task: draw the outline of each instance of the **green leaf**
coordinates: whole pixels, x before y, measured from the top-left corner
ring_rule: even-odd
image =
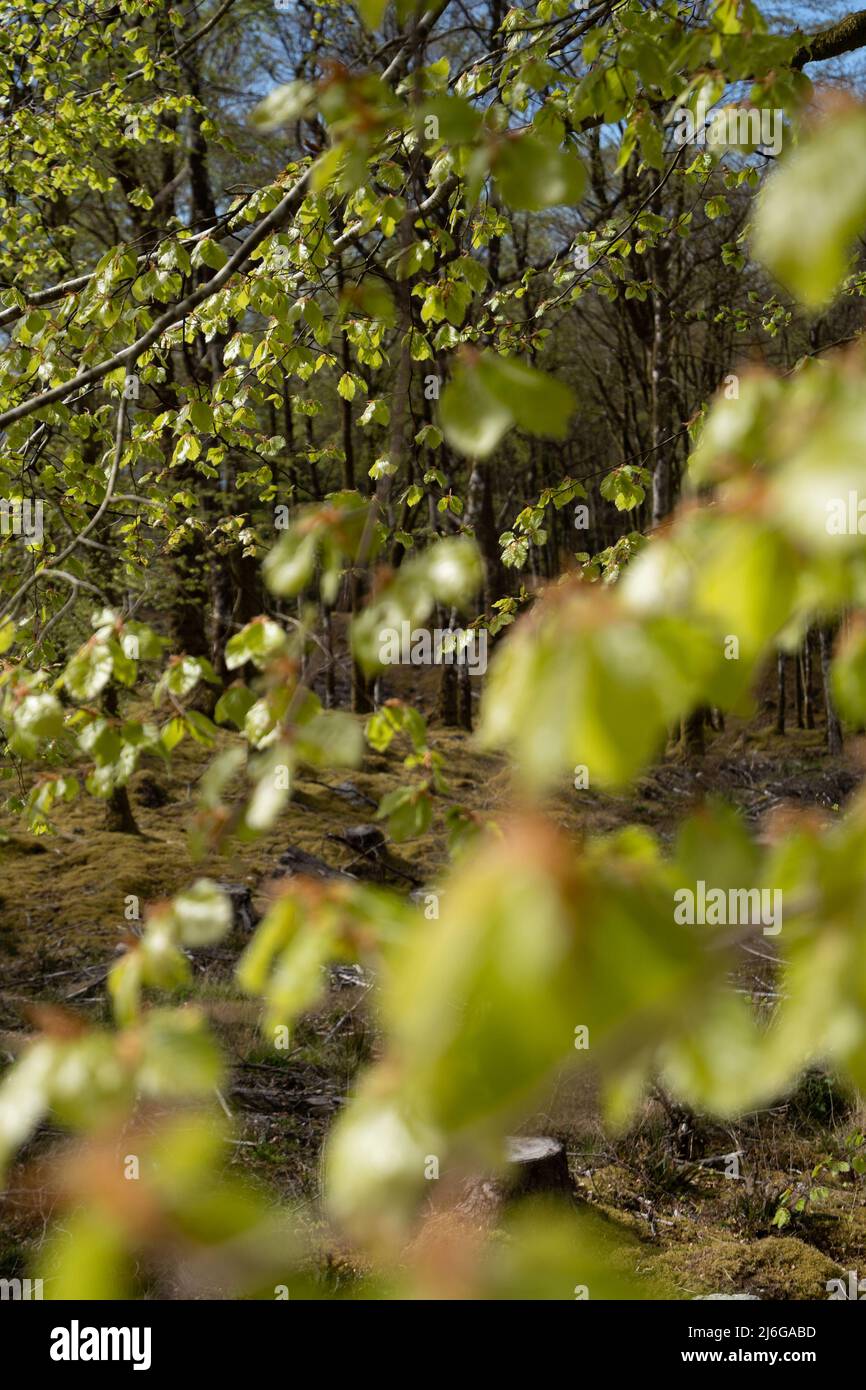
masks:
[[[450,537],[438,542],[425,551],[405,560],[387,584],[383,585],[376,597],[352,624],[352,644],[356,657],[365,670],[373,673],[387,663],[383,658],[383,633],[399,633],[401,622],[408,621],[411,627],[423,624],[431,614],[437,601],[448,607],[462,607],[479,589],[483,575],[477,544],[468,537]]]
[[[432,821],[432,801],[426,786],[419,788],[399,788],[383,797],[377,810],[376,819],[387,819],[389,836],[398,843],[421,836],[428,830]]]
[[[832,684],[834,697],[842,716],[856,726],[862,725],[866,719],[866,626],[862,622],[853,625],[843,641],[832,667]]]
[[[192,401],[189,406],[189,418],[196,429],[202,433],[211,433],[214,427],[214,419],[212,407],[201,401]]]
[[[214,723],[205,714],[190,708],[185,713],[185,719],[188,731],[195,741],[206,747],[212,747],[219,732]]]
[[[311,533],[303,534],[294,529],[286,533],[266,556],[263,565],[263,575],[271,592],[282,597],[294,596],[306,587],[313,575],[317,548],[315,536]]]
[[[418,107],[415,116],[416,126],[424,137],[433,140],[439,140],[447,144],[469,143],[475,139],[481,124],[482,116],[465,98],[454,95],[441,95],[426,101]]]
[[[400,707],[394,708],[385,704],[369,718],[364,730],[365,736],[373,749],[377,752],[382,753],[389,747],[394,737],[403,725],[400,715]]]
[[[600,488],[601,495],[614,503],[618,511],[630,510],[641,503],[645,496],[645,489],[641,482],[636,480],[634,471],[627,466],[616,470],[603,479]]]
[[[437,427],[431,424],[425,424],[417,433],[415,437],[415,442],[419,444],[435,450],[439,447],[442,441],[442,433]]]
[[[195,246],[192,257],[192,264],[197,267],[203,265],[219,271],[227,262],[228,255],[221,245],[209,238],[205,238]]]
[[[315,110],[315,88],[308,82],[298,79],[282,85],[276,88],[254,108],[249,118],[250,124],[263,131],[270,131],[312,114]]]
[[[142,1094],[156,1097],[175,1098],[209,1095],[222,1081],[222,1066],[216,1042],[207,1027],[204,1015],[197,1008],[182,1009],[155,1009],[148,1013],[140,1033],[141,1051],[136,1080]]]
[[[134,1022],[139,1012],[144,970],[144,958],[141,950],[133,949],[127,951],[120,959],[113,963],[108,977],[107,986],[115,1022],[123,1028]]]
[[[73,699],[84,702],[90,702],[102,691],[111,679],[114,664],[111,651],[107,643],[94,637],[82,646],[69,663],[64,674],[64,683]]]
[[[260,668],[276,653],[284,649],[286,645],[286,635],[283,629],[271,619],[263,616],[254,619],[228,641],[225,651],[226,666],[230,670],[234,670],[248,662],[252,662]]]
[[[160,735],[160,741],[168,753],[172,752],[186,734],[187,728],[184,718],[180,716],[174,716],[163,728]]]
[[[499,147],[492,162],[492,170],[504,200],[513,208],[534,211],[561,205],[574,206],[581,200],[586,181],[585,171],[577,156],[570,151],[558,149],[530,134],[506,138]]]
[[[513,423],[512,412],[485,388],[476,368],[461,367],[443,392],[439,407],[439,418],[443,433],[449,444],[463,454],[483,459],[491,454]]]
[[[826,120],[795,149],[768,180],[759,202],[752,243],[756,256],[766,264],[773,274],[805,304],[814,308],[829,303],[846,272],[854,241],[866,224],[866,163],[862,156],[866,138],[866,110],[859,108]]]
[[[358,1235],[381,1239],[383,1232],[399,1231],[401,1222],[409,1224],[429,1155],[442,1153],[442,1137],[422,1122],[414,1108],[383,1092],[374,1075],[366,1087],[339,1118],[327,1141],[325,1178],[328,1207],[332,1217]]]
[[[462,453],[481,458],[489,455],[509,428],[516,424],[532,433],[547,437],[564,438],[574,406],[574,397],[570,388],[544,373],[513,358],[505,358],[491,351],[463,360],[443,394],[440,404],[440,422],[447,441]]]
[[[235,683],[227,688],[217,702],[214,712],[215,723],[222,724],[231,722],[239,729],[243,728],[247,714],[251,706],[255,703],[256,697],[252,691],[242,683]]]
[[[35,1130],[49,1107],[51,1084],[57,1063],[57,1051],[54,1043],[45,1040],[34,1043],[6,1073],[0,1083],[0,1181],[10,1159]]]
[[[135,686],[138,672],[137,663],[126,654],[121,643],[117,641],[114,637],[110,637],[107,644],[112,658],[112,666],[114,678],[127,687]]]
[[[508,746],[526,781],[537,787],[547,785],[579,763],[588,767],[592,785],[623,785],[660,750],[668,723],[688,711],[713,660],[711,640],[694,625],[663,617],[638,620],[580,586],[556,595],[556,599],[516,625],[496,656],[488,673],[482,708],[481,739],[485,746]],[[681,660],[682,644],[692,644],[689,664]]]
[[[281,744],[271,749],[250,769],[256,783],[244,814],[245,825],[252,831],[258,833],[270,828],[289,800],[293,783],[293,772],[294,750],[285,745]]]
[[[37,738],[51,738],[59,734],[63,726],[63,710],[55,696],[47,692],[27,694],[15,711],[15,728]]]
[[[310,722],[304,724],[296,731],[293,746],[295,754],[300,761],[312,767],[322,767],[357,766],[361,760],[363,749],[363,738],[359,726],[349,713],[333,710],[322,712]]]
[[[565,437],[569,421],[575,406],[575,398],[570,388],[545,373],[511,358],[506,358],[493,353],[484,353],[479,363],[478,370],[483,385],[502,405],[510,410],[515,421],[521,428],[540,436],[560,439]]]
[[[232,908],[230,900],[212,880],[202,878],[198,880],[187,890],[175,897],[172,904],[172,915],[181,941],[185,946],[194,947],[215,944],[227,934],[232,924]]]
[[[727,199],[722,195],[718,195],[707,200],[704,206],[705,214],[709,220],[715,220],[719,217],[730,213],[730,206]]]
[[[356,7],[366,28],[373,30],[377,29],[380,25],[389,0],[355,0]]]

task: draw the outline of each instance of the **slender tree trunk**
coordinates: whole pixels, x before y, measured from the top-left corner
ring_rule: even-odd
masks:
[[[700,708],[683,720],[681,738],[683,750],[687,756],[702,757],[705,752],[704,726],[705,714],[704,708]]]
[[[461,699],[459,687],[458,669],[452,661],[442,660],[437,713],[439,722],[447,727],[459,727],[461,723]],[[452,608],[448,622],[448,632],[455,628],[457,615],[456,610]]]
[[[135,820],[128,794],[128,788],[124,785],[113,787],[107,800],[104,828],[109,831],[134,835],[140,835],[141,831]],[[118,693],[116,687],[109,684],[103,698],[103,708],[108,718],[116,718],[119,711]]]
[[[827,726],[827,749],[830,755],[837,756],[842,753],[843,741],[841,724],[833,702],[830,678],[830,665],[835,628],[822,625],[819,629],[819,644]]]
[[[458,722],[461,728],[471,733],[473,728],[471,676],[467,665],[463,663],[458,669]]]
[[[777,713],[775,729],[777,734],[784,735],[786,731],[786,685],[785,654],[780,651],[777,655]]]
[[[353,434],[353,414],[351,401],[341,396],[340,404],[344,460],[343,467],[343,487],[347,490],[355,489],[355,472]],[[345,328],[340,328],[341,350],[341,366],[344,374],[350,373],[352,368],[349,337]],[[342,256],[337,263],[338,287],[342,295],[344,283]]]
[[[360,610],[362,587],[360,570],[367,565],[374,524],[378,517],[385,517],[393,479],[400,474],[405,455],[412,383],[411,335],[412,321],[411,283],[403,279],[397,286],[398,323],[396,339],[399,355],[392,391],[391,422],[388,445],[388,457],[394,473],[385,473],[378,479],[369,518],[361,544],[351,582],[352,614]],[[368,683],[358,665],[353,663],[352,708],[357,713],[369,712],[373,707]],[[405,214],[397,238],[401,250],[410,246],[413,236],[411,216]]]
[[[335,659],[333,633],[332,612],[330,607],[322,604],[322,616],[324,644],[326,651],[326,663],[324,675],[325,703],[326,708],[330,709],[336,707]]]
[[[805,727],[810,730],[815,728],[811,634],[811,630],[807,630],[803,646],[802,657],[803,707]]]
[[[492,485],[489,465],[477,462],[473,467],[469,481],[466,515],[467,523],[472,528],[481,553],[484,566],[484,579],[483,602],[485,609],[489,609],[495,599],[499,598],[503,591],[504,583],[493,503]]]
[[[671,335],[670,312],[666,293],[670,252],[659,247],[653,255],[653,330],[651,356],[651,446],[653,450],[652,501],[652,525],[657,527],[672,511],[675,499],[673,456],[674,444],[664,442],[672,435],[673,401],[671,370]]]
[[[437,716],[438,722],[447,727],[455,727],[459,724],[458,703],[458,688],[456,668],[450,663],[442,662],[437,709]]]

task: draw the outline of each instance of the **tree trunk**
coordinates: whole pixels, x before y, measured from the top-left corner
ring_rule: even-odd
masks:
[[[473,728],[471,678],[468,665],[464,664],[458,668],[458,722],[461,728],[471,733]]]
[[[134,835],[141,835],[141,831],[135,820],[126,786],[112,788],[106,804],[106,814],[104,822],[104,828],[109,831]]]
[[[140,835],[141,831],[135,820],[126,785],[113,787],[107,800],[104,827],[107,831],[136,835]],[[111,719],[116,718],[119,711],[118,693],[116,687],[109,685],[106,689],[103,699],[103,707],[106,715]]]
[[[776,734],[784,735],[786,731],[786,687],[785,654],[780,651],[777,655],[777,713],[775,729]]]
[[[815,728],[814,715],[814,703],[812,675],[811,633],[807,630],[801,655],[803,694],[803,707],[805,727],[810,730]]]
[[[352,662],[351,685],[351,697],[352,711],[357,714],[368,714],[373,712],[372,684],[358,663],[353,658]],[[352,604],[352,617],[360,612],[361,606],[360,596],[353,585]]]
[[[653,280],[653,321],[651,359],[651,442],[654,462],[652,478],[652,526],[657,527],[672,512],[675,500],[674,442],[666,443],[672,434],[673,404],[671,369],[671,334],[670,311],[667,294],[670,251],[663,246],[653,252],[652,270]]]
[[[494,510],[490,467],[485,463],[475,463],[470,476],[467,499],[467,524],[472,528],[481,553],[484,566],[483,602],[485,610],[503,593],[504,583]]]
[[[326,650],[326,663],[324,675],[325,707],[329,709],[335,708],[337,704],[335,658],[333,634],[332,612],[330,607],[322,603],[323,644]]]
[[[682,721],[681,743],[686,756],[702,757],[705,752],[704,725],[705,713],[704,708],[699,708]]]
[[[343,464],[343,487],[347,490],[355,489],[355,477],[353,431],[353,414],[351,401],[342,396],[340,408],[344,459]],[[351,374],[352,367],[349,337],[346,328],[340,328],[341,352],[341,366],[344,374]],[[337,274],[338,286],[341,296],[344,286],[343,263],[341,256],[337,262]]]
[[[841,754],[843,745],[842,727],[832,697],[830,678],[830,662],[835,631],[834,627],[822,625],[819,629],[819,643],[827,728],[827,749],[830,755],[837,756]]]

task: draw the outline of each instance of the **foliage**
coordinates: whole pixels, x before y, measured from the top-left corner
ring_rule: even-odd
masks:
[[[649,334],[671,246],[696,235],[686,201],[703,206],[701,227],[732,219],[724,269],[757,277],[756,257],[806,307],[860,292],[851,254],[866,221],[861,106],[832,111],[783,157],[758,196],[749,246],[737,217],[758,174],[752,154],[674,149],[665,114],[746,83],[754,109],[798,119],[812,86],[794,62],[798,38],[769,33],[753,4],[578,9],[556,0],[497,13],[489,44],[466,62],[432,31],[448,6],[358,4],[325,4],[292,79],[258,102],[248,128],[215,100],[208,22],[161,0],[74,0],[49,16],[30,0],[8,0],[3,65],[0,406],[2,496],[47,503],[41,530],[0,536],[0,726],[9,757],[27,768],[26,815],[39,833],[83,786],[63,768],[81,759],[86,793],[116,799],[145,755],[168,759],[184,737],[214,750],[190,833],[192,850],[257,836],[278,822],[300,768],[354,767],[364,754],[361,723],[312,689],[310,660],[337,605],[351,610],[351,656],[363,680],[381,673],[380,632],[473,613],[496,562],[517,570],[538,559],[590,481],[632,529],[534,597],[494,594],[496,654],[482,700],[481,744],[506,751],[520,787],[520,810],[467,839],[443,879],[441,920],[388,890],[295,878],[275,900],[237,963],[237,984],[260,1003],[268,1043],[320,1000],[331,963],[358,963],[375,978],[385,1043],[330,1132],[324,1159],[328,1218],[379,1263],[374,1297],[430,1276],[401,1267],[424,1213],[426,1161],[433,1155],[451,1181],[502,1165],[503,1140],[565,1067],[582,1065],[574,1032],[587,1028],[611,1123],[624,1125],[656,1076],[689,1106],[731,1117],[783,1093],[811,1061],[830,1061],[866,1090],[866,796],[829,825],[804,816],[762,844],[722,805],[686,816],[671,849],[636,828],[574,848],[538,802],[583,763],[600,786],[625,787],[662,752],[669,727],[703,705],[745,711],[762,661],[815,623],[866,606],[862,533],[824,523],[861,482],[865,403],[863,345],[779,372],[756,368],[694,420],[688,499],[645,543],[643,513],[663,470],[646,452],[541,489],[492,546],[468,494],[492,458],[535,462],[581,426],[558,319],[589,295]],[[194,1246],[259,1240],[262,1290],[274,1273],[275,1221],[251,1194],[220,1177],[221,1136],[207,1117],[225,1068],[203,1009],[163,997],[193,991],[192,954],[227,939],[232,911],[217,885],[202,878],[151,912],[108,975],[113,1028],[49,1011],[0,1086],[0,1155],[7,1166],[47,1116],[98,1146],[145,1104],[159,1105],[164,1131],[148,1145],[151,1210]],[[786,906],[782,1000],[769,1026],[729,987],[730,949],[672,915],[675,890],[693,881],[781,890]],[[130,1280],[143,1225],[77,1167],[79,1209],[54,1242],[59,1296],[73,1284],[107,1297]],[[603,1297],[624,1287],[603,1272],[597,1231],[519,1217],[504,1257],[476,1256],[473,1289],[499,1297],[550,1296],[570,1278],[573,1229]],[[364,732],[375,751],[408,738],[404,767],[419,777],[384,796],[376,813],[396,843],[426,834],[447,781],[418,710],[392,699],[370,713]],[[690,312],[780,333],[796,311],[766,286]],[[866,721],[864,631],[851,627],[831,677],[845,719]],[[222,578],[240,594],[263,553],[257,599],[205,633],[194,612],[223,612]],[[571,218],[600,165],[630,196]],[[321,34],[350,36],[353,64],[319,59]],[[528,212],[544,233],[544,258],[517,255]],[[309,1252],[296,1226],[286,1267],[301,1280]],[[657,382],[650,454],[669,444]],[[365,491],[356,486],[353,439],[368,436]],[[188,1125],[163,1118],[177,1101],[196,1103]],[[257,177],[210,182],[237,159]],[[791,1190],[779,1200],[783,1216],[807,1199]],[[243,769],[241,804],[224,800]],[[188,204],[173,194],[189,173]]]

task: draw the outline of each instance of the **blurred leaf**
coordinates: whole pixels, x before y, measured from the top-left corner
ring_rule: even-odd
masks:
[[[810,308],[829,303],[845,274],[856,237],[866,225],[866,168],[862,156],[866,133],[866,110],[857,108],[826,119],[817,129],[804,135],[801,143],[785,157],[778,171],[768,181],[759,203],[753,238],[753,251],[782,283]]]
[[[212,880],[202,878],[196,881],[190,888],[179,894],[173,900],[172,909],[180,940],[186,946],[195,947],[215,944],[227,934],[232,924],[232,908],[231,901]]]
[[[556,438],[564,437],[575,404],[572,390],[549,376],[512,358],[506,358],[491,352],[485,352],[462,362],[444,392],[440,404],[440,422],[447,441],[461,452],[481,458],[489,455],[509,428],[515,424],[533,434]]]
[[[303,118],[313,116],[315,109],[315,89],[313,85],[303,80],[293,80],[274,89],[254,108],[249,118],[250,124],[263,131],[271,131]]]
[[[492,163],[492,170],[504,201],[513,208],[534,211],[561,205],[575,206],[580,200],[586,184],[586,174],[580,161],[572,151],[556,148],[530,134],[508,136],[496,150]]]
[[[107,643],[94,637],[82,646],[69,663],[64,674],[64,682],[73,699],[84,702],[90,702],[105,688],[112,676],[113,666],[112,655]]]

